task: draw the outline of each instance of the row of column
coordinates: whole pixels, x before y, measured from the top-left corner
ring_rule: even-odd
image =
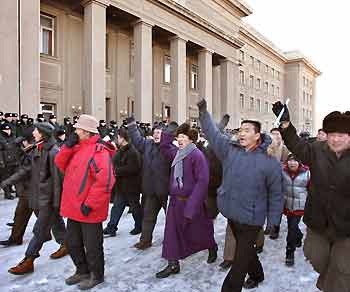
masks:
[[[105,57],[106,13],[107,4],[105,0],[86,0],[81,2],[84,6],[84,28],[86,76],[86,85],[85,108],[92,114],[101,119],[105,118],[105,90],[106,86],[105,81]],[[141,20],[134,24],[135,70],[135,112],[137,119],[146,122],[152,122],[153,118],[153,86],[152,73],[153,69],[152,44],[152,25]],[[187,78],[186,65],[186,45],[187,41],[179,36],[176,36],[170,39],[171,70],[171,97],[172,119],[181,122],[186,121],[187,111],[187,99],[186,82]],[[235,72],[235,66],[231,60],[224,59],[220,66],[220,83],[221,113],[228,112],[232,114],[238,105],[238,98],[236,98],[234,82],[238,75],[238,68]],[[198,59],[199,74],[198,76],[199,94],[200,98],[205,97],[208,102],[208,108],[211,113],[213,106],[213,73],[212,58],[213,52],[207,49],[199,50]]]

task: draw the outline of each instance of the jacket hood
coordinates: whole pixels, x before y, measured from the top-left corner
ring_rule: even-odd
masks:
[[[91,145],[96,144],[96,151],[100,151],[104,149],[106,149],[111,157],[112,157],[115,151],[115,148],[112,143],[104,141],[101,139],[100,135],[95,135],[87,139],[79,142],[80,147],[81,146],[84,147],[84,145]]]

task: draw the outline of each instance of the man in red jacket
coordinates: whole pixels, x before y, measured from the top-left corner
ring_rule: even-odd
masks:
[[[58,167],[65,175],[64,179],[61,206],[61,215],[68,218],[67,223],[67,242],[70,255],[76,267],[76,273],[65,280],[67,285],[73,285],[79,283],[80,290],[86,290],[91,288],[104,281],[104,268],[103,235],[102,223],[107,217],[111,190],[114,183],[114,178],[111,157],[113,150],[101,140],[97,130],[98,122],[94,117],[87,115],[81,115],[74,127],[76,128],[75,132],[69,138],[56,157],[55,162]]]

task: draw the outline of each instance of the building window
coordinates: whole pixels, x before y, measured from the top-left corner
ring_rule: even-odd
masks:
[[[269,90],[268,89],[269,85],[268,82],[265,82],[265,93],[268,94]]]
[[[171,81],[171,60],[170,56],[166,56],[168,55],[164,56],[164,83],[165,83],[169,84]]]
[[[257,69],[259,73],[261,69],[261,61],[259,60],[257,60]]]
[[[240,84],[244,85],[245,81],[244,83],[244,71],[240,71]]]
[[[196,90],[198,89],[198,66],[193,64],[191,66],[191,89]]]
[[[254,97],[250,97],[250,110],[254,110]]]
[[[312,95],[310,93],[310,104],[312,104]]]
[[[265,103],[265,112],[268,113],[269,111],[269,104],[267,100]]]
[[[273,79],[275,76],[275,72],[274,68],[271,68],[271,73]]]
[[[276,95],[275,94],[275,86],[272,84],[271,86],[272,96]]]
[[[107,70],[110,69],[109,62],[109,36],[110,35],[106,34],[106,40],[105,55],[105,65]]]
[[[135,59],[135,52],[134,41],[132,40],[130,40],[129,45],[129,62],[129,74],[130,78],[132,78],[134,77]]]
[[[244,95],[242,94],[240,94],[240,108],[243,109],[244,109]]]
[[[260,99],[257,99],[256,102],[256,108],[258,112],[261,112],[261,103]]]
[[[265,72],[268,73],[269,67],[266,63],[265,68]]]
[[[55,18],[51,16],[44,14],[40,14],[40,53],[45,55],[54,56],[55,52]]]
[[[280,89],[277,85],[276,90],[276,96],[279,97],[280,95]]]
[[[251,66],[254,66],[254,57],[252,56],[250,56],[250,60]]]
[[[259,78],[257,78],[257,89],[261,89],[261,79]]]
[[[244,51],[240,50],[240,61],[244,61],[243,62],[245,61],[245,55]]]
[[[278,82],[280,79],[280,72],[278,70],[276,73],[277,77]]]
[[[303,86],[306,86],[306,79],[307,78],[303,77]]]
[[[306,94],[304,90],[303,92],[303,102],[305,105],[306,101]]]
[[[254,88],[254,76],[252,75],[250,75],[250,88]]]

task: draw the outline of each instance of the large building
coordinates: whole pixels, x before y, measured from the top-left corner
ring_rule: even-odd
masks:
[[[271,110],[272,102],[289,96],[292,116],[299,130],[313,130],[315,118],[315,83],[320,71],[298,52],[283,53],[255,30],[243,22],[243,18],[252,14],[251,8],[239,0],[42,0],[2,0],[0,12],[0,110],[34,115],[40,112],[57,114],[60,119],[67,115],[71,116],[83,112],[90,113],[101,119],[121,121],[133,112],[137,119],[147,122],[166,119],[182,121],[195,120],[198,116],[196,104],[200,97],[206,97],[211,111],[217,120],[225,113],[231,114],[230,128],[237,127],[242,119],[253,118],[261,120],[265,130],[271,129],[274,118]]]

